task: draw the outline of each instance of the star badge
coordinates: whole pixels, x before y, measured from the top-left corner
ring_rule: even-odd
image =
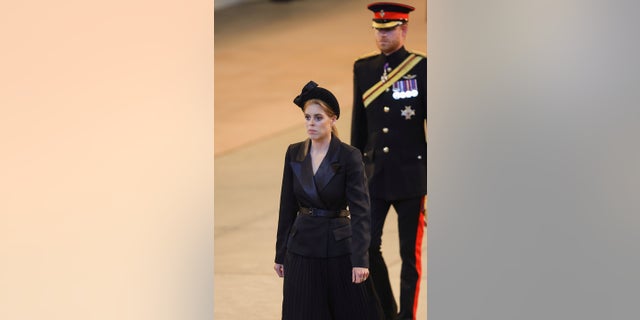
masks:
[[[416,115],[415,114],[415,110],[410,106],[404,106],[406,107],[402,110],[401,111],[401,115],[404,116],[406,120],[410,120],[412,116]]]

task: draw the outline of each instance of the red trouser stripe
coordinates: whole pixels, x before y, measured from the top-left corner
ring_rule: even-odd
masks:
[[[414,299],[414,303],[413,310],[414,320],[417,314],[417,310],[419,298],[420,280],[422,276],[422,266],[421,262],[422,250],[422,243],[424,232],[425,206],[425,198],[423,195],[421,202],[420,211],[418,222],[416,237],[415,256],[416,260],[416,267],[418,274]]]

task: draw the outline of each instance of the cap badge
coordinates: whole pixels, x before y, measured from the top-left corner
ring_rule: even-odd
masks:
[[[384,18],[385,13],[384,10],[380,10],[380,13],[379,14],[381,18]]]
[[[404,116],[406,120],[410,120],[412,116],[416,115],[415,114],[415,110],[410,106],[404,106],[406,107],[402,110],[401,111],[401,115]]]

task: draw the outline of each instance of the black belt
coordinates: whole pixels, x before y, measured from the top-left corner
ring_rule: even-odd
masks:
[[[302,215],[309,215],[314,216],[334,218],[341,217],[347,217],[351,214],[349,214],[349,210],[344,209],[340,210],[327,210],[323,209],[311,208],[300,207],[298,213]]]

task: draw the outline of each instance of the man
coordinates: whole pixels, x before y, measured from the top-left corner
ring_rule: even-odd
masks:
[[[361,150],[369,183],[371,201],[372,233],[370,252],[370,275],[387,319],[416,319],[421,273],[421,251],[425,222],[425,200],[427,189],[426,97],[426,55],[409,51],[404,46],[408,28],[409,14],[415,8],[404,4],[380,2],[371,4],[367,8],[374,12],[373,23],[375,39],[379,51],[358,59],[354,65],[354,99],[351,138],[351,144]],[[400,255],[402,259],[399,312],[391,287],[386,265],[381,252],[381,240],[384,223],[391,205],[397,213],[400,247]]]

